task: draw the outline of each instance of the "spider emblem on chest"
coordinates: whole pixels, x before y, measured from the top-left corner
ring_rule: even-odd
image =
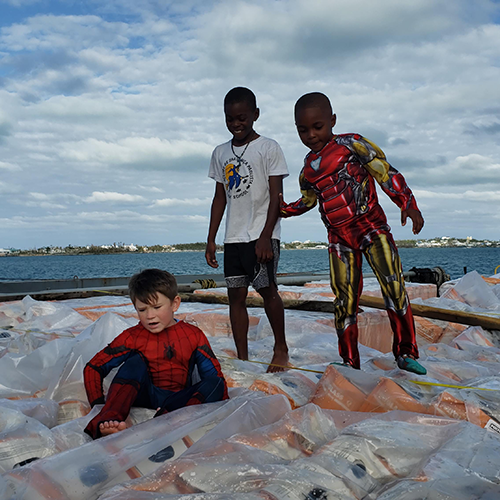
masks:
[[[164,344],[164,359],[171,360],[175,355],[175,351],[173,347],[169,345]]]

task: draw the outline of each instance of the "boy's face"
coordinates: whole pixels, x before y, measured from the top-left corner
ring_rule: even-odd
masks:
[[[253,128],[253,123],[259,118],[259,108],[253,109],[247,102],[236,102],[225,105],[224,110],[226,120],[226,124],[229,131],[233,136],[233,145],[240,146],[250,142],[254,133]]]
[[[332,139],[333,135],[332,129],[336,122],[336,114],[332,115],[329,110],[318,107],[307,107],[298,110],[295,117],[297,130],[300,138],[304,145],[308,147],[314,152],[318,152]]]
[[[152,297],[151,304],[144,303],[136,299],[134,306],[138,313],[139,319],[142,326],[152,333],[159,333],[175,323],[174,314],[178,309],[180,304],[180,297],[178,296],[171,300],[161,293],[157,293],[156,297]]]

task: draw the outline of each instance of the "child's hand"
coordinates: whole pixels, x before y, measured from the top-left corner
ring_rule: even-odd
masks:
[[[213,268],[218,268],[219,265],[216,258],[216,246],[215,242],[208,242],[206,246],[205,258],[209,266]]]
[[[401,225],[405,227],[408,216],[412,220],[413,224],[413,233],[418,234],[424,226],[424,220],[420,211],[413,209],[405,209],[407,210],[402,210],[401,215]]]
[[[255,252],[258,263],[265,263],[271,261],[273,258],[273,252],[272,248],[271,239],[262,236],[256,241]]]
[[[280,207],[279,205],[280,211],[280,217],[285,218],[289,216],[286,214],[287,203],[284,201],[282,193],[279,193],[279,199]]]

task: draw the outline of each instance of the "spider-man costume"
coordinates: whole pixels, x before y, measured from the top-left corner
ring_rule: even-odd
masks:
[[[332,140],[318,153],[312,151],[307,155],[299,179],[302,197],[294,203],[281,205],[281,217],[301,215],[314,207],[318,201],[321,217],[327,229],[329,241],[331,286],[335,296],[335,316],[340,354],[343,360],[356,368],[360,367],[358,347],[357,311],[362,288],[362,254],[364,254],[377,277],[380,284],[394,335],[393,350],[395,357],[406,354],[418,358],[414,322],[404,283],[400,259],[384,212],[378,201],[375,179],[399,208],[419,210],[414,197],[401,174],[388,163],[384,154],[375,144],[357,134],[333,135]]]
[[[180,321],[157,334],[150,332],[140,324],[124,331],[105,348],[93,357],[84,370],[84,381],[88,399],[92,407],[96,404],[105,404],[100,413],[90,421],[85,431],[94,438],[100,437],[99,424],[106,421],[125,421],[132,406],[140,406],[154,409],[160,408],[157,415],[186,406],[228,399],[227,386],[219,364],[204,333],[195,326]],[[111,370],[121,365],[112,382],[105,403],[102,382]],[[196,368],[201,381],[192,384]]]

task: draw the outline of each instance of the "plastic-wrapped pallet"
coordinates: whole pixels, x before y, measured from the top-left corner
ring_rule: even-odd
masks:
[[[500,461],[500,434],[492,433],[466,422],[455,423],[456,431],[453,436],[444,443],[429,459],[422,469],[422,475],[428,480],[444,479],[449,478],[478,477],[493,483],[500,484],[500,471],[498,465]]]
[[[466,303],[470,306],[487,310],[500,312],[500,300],[477,271],[473,271],[468,273],[451,286],[445,287],[440,295],[444,298]]]
[[[291,460],[299,457],[311,455],[318,448],[338,435],[334,422],[328,414],[316,405],[309,404],[287,414],[278,421],[266,427],[262,427],[247,434],[238,434],[230,437],[228,441],[232,443],[241,443],[276,455],[284,459]]]
[[[37,398],[27,398],[18,400],[0,399],[0,408],[8,408],[16,410],[31,418],[37,420],[49,429],[53,427],[57,424],[57,418],[59,407],[55,401],[49,399]]]
[[[412,422],[410,416],[408,422],[392,419],[388,414],[387,419],[371,418],[351,425],[342,430],[339,436],[316,452],[314,456],[329,456],[342,458],[366,470],[372,477],[384,483],[418,474],[423,464],[428,460],[429,456],[452,436],[457,433],[456,426],[451,420],[448,426],[443,425],[443,421],[422,420],[424,424]]]
[[[56,443],[51,431],[37,420],[29,417],[18,411],[4,407],[0,407],[0,472],[4,472],[42,458],[50,456],[57,453]]]
[[[500,497],[500,485],[491,483],[474,476],[470,475],[465,477],[457,477],[430,481],[422,483],[421,481],[401,481],[380,495],[377,500],[420,500],[424,499],[433,500],[469,500],[474,499],[493,500]]]

